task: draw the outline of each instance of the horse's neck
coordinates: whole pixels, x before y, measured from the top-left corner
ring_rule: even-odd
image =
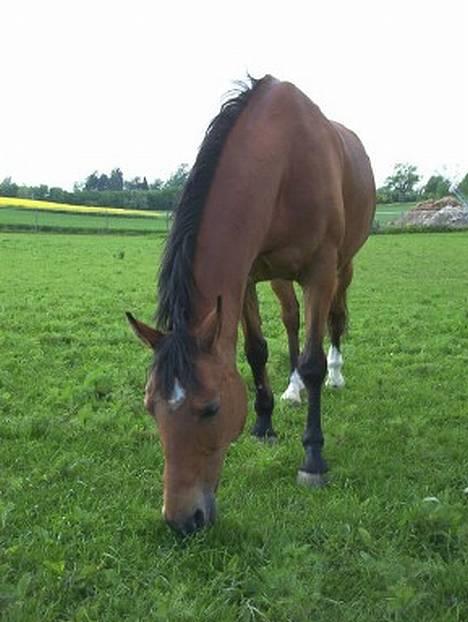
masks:
[[[226,347],[232,346],[235,350],[237,327],[241,317],[244,294],[249,271],[249,266],[245,256],[240,255],[228,256],[223,247],[227,247],[227,242],[223,246],[222,239],[218,240],[208,248],[200,249],[195,258],[195,284],[194,315],[197,323],[201,323],[217,304],[218,297],[221,296],[221,337],[226,343]]]
[[[251,267],[259,251],[262,241],[262,228],[252,225],[252,213],[244,213],[249,207],[253,211],[255,207],[247,205],[242,209],[243,203],[239,202],[235,208],[226,204],[221,214],[207,212],[204,216],[198,237],[194,265],[194,274],[196,286],[194,311],[197,321],[201,321],[215,307],[218,296],[222,297],[222,320],[221,337],[228,349],[231,345],[235,351],[238,324],[241,318],[245,290]]]
[[[198,293],[194,313],[200,320],[214,308],[218,295],[222,297],[223,319],[222,338],[235,344],[238,324],[241,318],[244,294],[251,267],[261,251],[272,221],[284,163],[273,148],[271,155],[265,156],[263,143],[256,147],[255,137],[245,125],[241,118],[224,148],[204,209],[198,233],[194,262],[194,275]]]

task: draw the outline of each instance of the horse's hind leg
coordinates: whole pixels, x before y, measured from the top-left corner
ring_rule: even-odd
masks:
[[[352,279],[352,263],[350,262],[340,270],[338,277],[338,286],[333,300],[328,318],[328,327],[331,343],[327,356],[328,372],[326,381],[326,385],[334,388],[340,388],[344,386],[345,381],[341,371],[343,364],[343,358],[341,352],[341,339],[346,329],[347,323],[347,312],[346,295],[347,289]]]
[[[252,430],[253,435],[259,438],[268,440],[276,437],[271,420],[274,404],[274,400],[267,373],[266,366],[268,355],[267,343],[262,334],[257,295],[254,282],[248,282],[244,301],[242,323],[244,335],[244,347],[247,359],[251,368],[254,380],[256,394],[255,407],[257,417],[256,422]]]
[[[305,387],[297,371],[297,367],[299,352],[299,339],[298,335],[300,322],[299,313],[299,305],[295,293],[293,283],[289,281],[276,279],[271,282],[272,288],[280,303],[282,320],[287,332],[288,343],[290,362],[290,372],[289,385],[280,398],[284,400],[288,400],[300,403],[301,399],[300,393]]]
[[[323,347],[323,342],[327,321],[337,285],[337,252],[332,246],[322,250],[308,273],[302,278],[302,284],[304,291],[304,302],[306,321],[306,341],[304,350],[299,361],[299,372],[307,389],[308,397],[308,410],[306,426],[303,438],[303,444],[305,452],[305,460],[298,473],[298,482],[310,486],[316,486],[325,483],[325,474],[327,470],[327,466],[322,456],[322,450],[324,442],[321,426],[321,389],[327,370],[327,362]]]

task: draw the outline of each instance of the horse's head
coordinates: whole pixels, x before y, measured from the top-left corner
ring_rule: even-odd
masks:
[[[151,415],[156,419],[165,456],[163,516],[170,526],[185,535],[213,522],[215,518],[215,495],[226,451],[229,445],[242,431],[247,411],[246,389],[232,361],[220,351],[219,337],[221,321],[220,312],[218,307],[207,316],[194,337],[191,363],[194,381],[187,385],[162,367],[165,362],[177,357],[177,351],[167,358],[168,350],[177,347],[171,340],[171,334],[166,335],[146,325],[127,314],[131,327],[139,338],[154,351],[156,363],[153,367],[145,390],[145,406]]]

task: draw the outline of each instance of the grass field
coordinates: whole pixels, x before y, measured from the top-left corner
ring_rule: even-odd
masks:
[[[129,216],[137,218],[156,218],[162,216],[161,212],[96,206],[80,205],[62,203],[13,197],[0,197],[0,208],[6,208],[13,207],[19,209],[31,211],[57,212],[79,214],[100,215]]]
[[[65,213],[43,210],[35,210],[12,208],[0,208],[0,227],[19,228],[28,228],[40,231],[45,228],[60,229],[66,230],[70,229],[83,232],[89,231],[117,231],[124,232],[128,231],[144,233],[166,232],[168,228],[167,214],[159,214],[155,217],[130,216],[99,213]]]
[[[412,208],[417,204],[415,203],[393,203],[389,204],[381,204],[377,206],[376,215],[376,219],[379,224],[384,225],[394,220],[407,211]]]
[[[13,230],[28,229],[37,231],[44,230],[65,230],[70,229],[76,232],[96,231],[141,232],[166,232],[168,228],[168,214],[162,212],[70,205],[35,200],[0,197],[0,230]],[[398,217],[402,213],[416,204],[395,203],[386,205],[378,205],[376,213],[376,219],[380,225],[384,225]]]
[[[275,424],[281,440],[275,447],[260,445],[245,432],[229,453],[218,496],[220,516],[215,527],[183,542],[163,524],[160,516],[162,458],[156,430],[143,410],[142,399],[148,355],[126,328],[123,311],[130,310],[149,321],[154,311],[154,278],[162,242],[158,237],[88,236],[0,233],[0,617],[3,622],[36,621],[293,622],[451,622],[468,620],[468,425],[466,372],[468,361],[468,233],[372,236],[358,258],[350,299],[351,331],[344,348],[346,387],[341,393],[325,392],[324,427],[332,481],[324,490],[297,488],[294,477],[302,458],[301,438],[306,409],[277,403]],[[260,286],[264,323],[270,349],[270,373],[276,396],[285,388],[288,368],[286,341],[269,287]],[[252,381],[242,353],[238,361],[252,398]]]

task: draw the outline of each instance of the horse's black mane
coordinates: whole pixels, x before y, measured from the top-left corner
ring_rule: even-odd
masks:
[[[176,377],[184,388],[196,384],[193,361],[197,349],[195,341],[188,332],[188,324],[192,314],[192,303],[194,287],[193,266],[197,237],[204,206],[223,148],[229,133],[259,85],[270,77],[257,80],[249,76],[248,83],[238,83],[238,87],[223,104],[219,113],[210,123],[199,151],[194,165],[191,170],[175,213],[172,227],[165,249],[158,281],[158,306],[155,317],[158,328],[167,333],[158,350],[155,362],[160,390],[165,397],[171,395]]]

